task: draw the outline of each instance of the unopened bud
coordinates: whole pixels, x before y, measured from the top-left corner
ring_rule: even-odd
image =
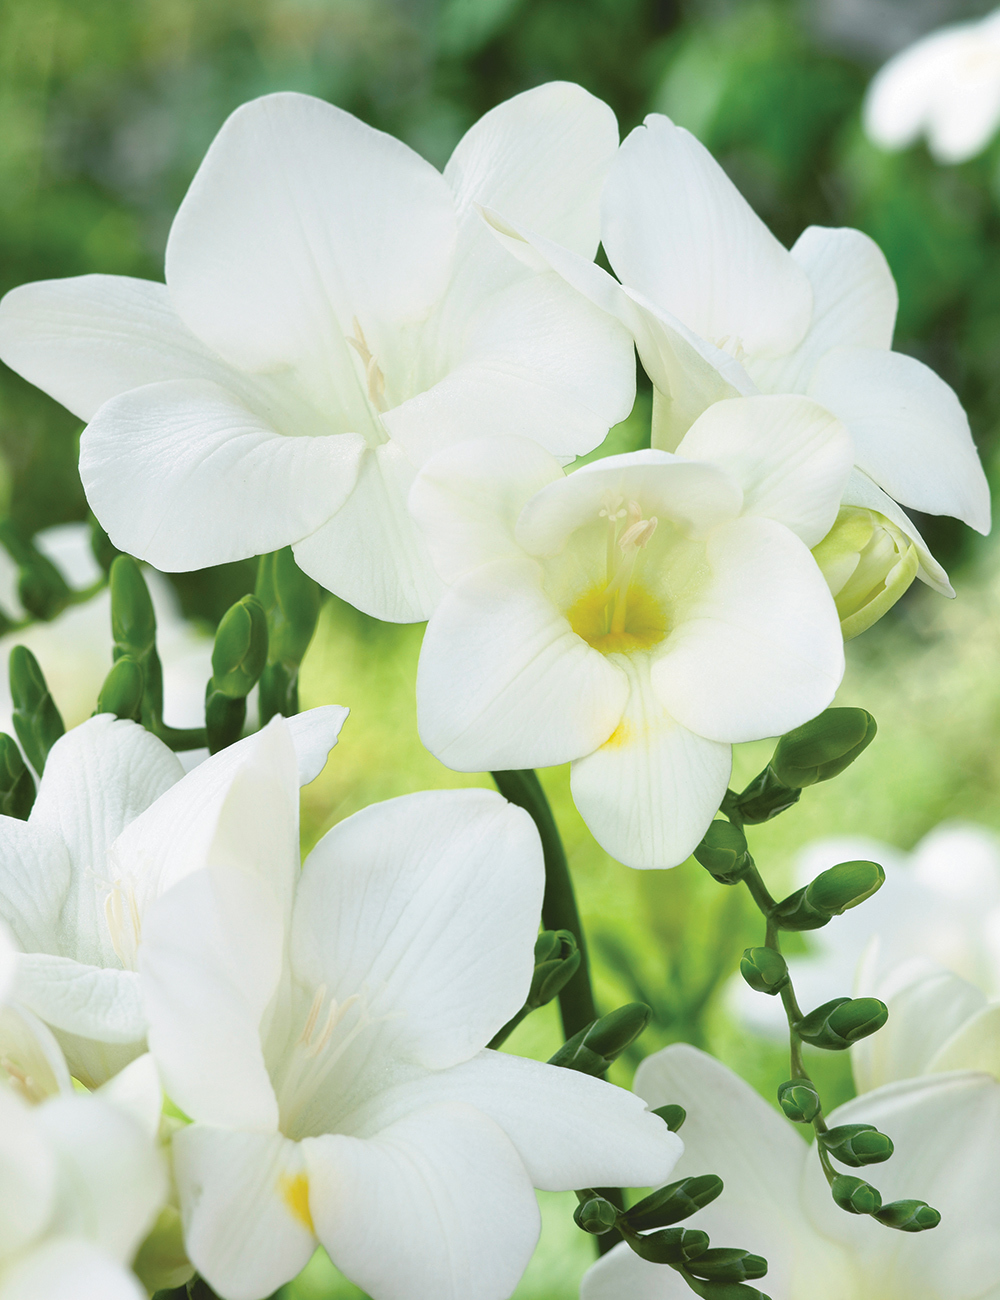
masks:
[[[829,1154],[843,1164],[855,1168],[883,1162],[891,1157],[894,1149],[892,1141],[870,1124],[852,1124],[839,1126],[820,1134],[818,1139]]]
[[[821,1100],[818,1091],[809,1079],[795,1078],[784,1083],[779,1087],[777,1096],[780,1107],[787,1118],[797,1123],[811,1123],[821,1108]]]
[[[681,1106],[674,1103],[653,1109],[652,1113],[660,1117],[671,1132],[677,1132],[682,1126],[686,1118],[686,1110]]]
[[[873,740],[877,729],[874,718],[862,708],[829,708],[809,722],[788,733],[779,740],[769,765],[778,781],[791,788],[802,788],[833,778],[848,767]]]
[[[723,1181],[716,1174],[686,1178],[657,1190],[638,1202],[624,1213],[624,1221],[631,1230],[638,1232],[653,1228],[665,1227],[681,1221],[715,1200],[723,1192]]]
[[[40,776],[43,771],[48,753],[54,743],[64,734],[65,728],[61,716],[49,691],[42,671],[34,655],[24,645],[17,645],[11,651],[9,663],[10,688],[13,704],[13,723],[18,738],[28,760]]]
[[[577,1205],[573,1217],[578,1226],[585,1231],[594,1235],[601,1235],[616,1227],[618,1211],[612,1203],[600,1196],[594,1196]]]
[[[666,1228],[639,1235],[631,1235],[626,1238],[631,1249],[642,1258],[652,1263],[665,1264],[685,1264],[703,1254],[708,1249],[710,1240],[708,1234],[699,1229]]]
[[[745,950],[740,963],[740,972],[747,984],[756,991],[776,996],[788,981],[788,971],[786,962],[780,953],[773,949],[764,947],[753,947]]]
[[[802,1039],[814,1046],[829,1050],[845,1050],[853,1043],[877,1031],[887,1022],[888,1010],[883,1002],[873,998],[852,999],[841,997],[824,1004],[796,1023],[793,1027]]]
[[[2,520],[0,524],[0,542],[19,569],[18,596],[25,611],[34,617],[43,620],[51,620],[69,603],[72,593],[61,572],[34,544],[23,537],[10,520]]]
[[[32,777],[13,738],[5,733],[0,733],[0,814],[26,821],[35,798],[35,785]]]
[[[119,719],[140,720],[144,686],[142,668],[131,656],[126,655],[117,660],[105,679],[98,698],[96,713],[114,713]]]
[[[821,873],[806,887],[805,896],[807,903],[818,911],[832,915],[839,915],[863,902],[877,891],[885,881],[885,873],[882,867],[874,862],[860,860],[841,863]]]
[[[527,1001],[532,1008],[539,1008],[554,999],[580,967],[581,955],[572,932],[561,930],[557,931],[543,931],[535,945],[535,967],[531,986]]]
[[[740,816],[747,824],[759,824],[770,820],[794,805],[800,799],[801,789],[791,788],[779,781],[769,765],[738,795],[737,808]]]
[[[752,864],[745,836],[739,828],[727,820],[718,819],[711,823],[701,842],[694,850],[695,859],[720,883],[733,884],[740,880]]]
[[[838,1206],[847,1212],[858,1215],[872,1215],[880,1209],[882,1204],[881,1196],[878,1190],[863,1180],[851,1175],[837,1175],[831,1184],[831,1192],[833,1199]]]
[[[212,690],[230,699],[244,699],[256,683],[267,661],[268,643],[267,621],[263,608],[255,596],[243,597],[226,612],[217,629],[212,656]]]
[[[689,1271],[697,1278],[709,1281],[736,1283],[757,1279],[766,1275],[768,1266],[764,1258],[739,1248],[714,1248],[705,1252],[689,1264]]]
[[[883,1225],[907,1232],[919,1232],[935,1228],[941,1221],[941,1213],[924,1202],[917,1200],[900,1200],[883,1205],[873,1216]]]
[[[260,675],[260,704],[262,725],[278,712],[291,716],[298,711],[298,669],[315,630],[320,610],[322,595],[319,585],[297,566],[291,548],[287,547],[259,558],[255,594],[262,604],[267,619],[268,639],[267,663]]]
[[[830,532],[812,551],[834,598],[844,639],[848,640],[866,630],[893,606],[913,582],[919,567],[919,556],[914,541],[881,513],[860,506],[842,506]]]
[[[155,613],[146,583],[138,563],[132,556],[121,554],[112,562],[109,578],[112,604],[112,632],[119,654],[130,654],[140,663],[155,648],[156,628]]]
[[[549,1064],[573,1069],[596,1076],[604,1075],[612,1062],[644,1031],[651,1015],[650,1007],[640,1003],[629,1003],[590,1024],[569,1039],[549,1060]]]

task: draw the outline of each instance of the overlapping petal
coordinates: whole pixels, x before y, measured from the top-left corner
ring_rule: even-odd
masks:
[[[70,1300],[123,1300],[145,1300],[146,1293],[132,1273],[121,1264],[87,1241],[69,1237],[58,1237],[48,1241],[5,1273],[0,1285],[0,1300]]]

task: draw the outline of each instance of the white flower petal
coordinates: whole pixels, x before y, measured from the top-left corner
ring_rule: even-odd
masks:
[[[9,1088],[0,1086],[0,1258],[5,1259],[26,1248],[45,1228],[51,1216],[56,1184],[56,1164],[54,1156],[37,1125],[34,1111]]]
[[[365,440],[353,433],[292,437],[277,432],[267,417],[246,405],[235,393],[217,383],[192,379],[156,383],[121,394],[102,406],[81,437],[80,473],[92,508],[117,546],[169,572],[196,569],[278,549],[313,532],[343,504],[354,488]]]
[[[294,745],[298,770],[299,785],[304,786],[312,782],[321,773],[338,738],[343,725],[349,714],[349,708],[335,705],[324,705],[304,711],[284,720]]]
[[[834,524],[853,463],[854,448],[844,426],[814,401],[793,394],[749,397],[716,403],[701,415],[679,444],[678,454],[691,460],[716,462],[734,476],[744,490],[743,514],[772,518],[788,527],[810,547],[816,545]]]
[[[429,616],[441,591],[424,539],[407,513],[406,501],[417,470],[400,446],[391,440],[365,452],[360,461],[356,486],[344,504],[320,528],[297,541],[292,550],[300,567],[327,589],[372,616],[392,622],[421,621]]]
[[[503,1130],[472,1107],[451,1102],[414,1113],[367,1140],[332,1134],[303,1142],[310,1183],[310,1203],[318,1237],[342,1273],[379,1300],[502,1300],[511,1294],[533,1251],[540,1225],[536,1201],[524,1166]]]
[[[926,1066],[926,1073],[942,1073],[959,1070],[970,1070],[989,1074],[1000,1083],[1000,1004],[994,1002],[975,1013],[947,1039]]]
[[[648,656],[621,657],[618,662],[629,678],[630,695],[621,721],[611,737],[592,753],[573,764],[571,782],[573,798],[590,831],[605,850],[624,864],[640,868],[672,867],[685,860],[699,842],[723,799],[731,770],[731,746],[702,738],[673,720],[652,689]]]
[[[953,599],[955,593],[944,570],[930,552],[928,546],[911,520],[899,506],[861,470],[855,468],[850,475],[843,497],[843,504],[861,506],[881,513],[904,532],[915,544],[920,562],[918,577],[940,594]]]
[[[186,1250],[196,1268],[226,1300],[259,1300],[298,1274],[311,1257],[316,1245],[309,1209],[309,1191],[301,1146],[277,1133],[238,1131],[196,1124],[177,1132],[173,1139],[174,1165],[184,1225]]]
[[[620,1242],[591,1266],[582,1279],[580,1289],[580,1300],[688,1300],[691,1291],[686,1282],[672,1269],[642,1260],[626,1242]]]
[[[370,806],[333,827],[308,856],[297,893],[292,940],[292,963],[296,977],[309,988],[325,984],[338,1003],[363,992],[373,1027],[359,1040],[358,1051],[410,1060],[427,1068],[445,1068],[474,1055],[521,1006],[530,983],[544,881],[541,844],[530,816],[491,791],[465,790],[416,793]],[[342,1064],[341,1075],[353,1072]]]
[[[808,275],[759,219],[708,151],[694,137],[662,115],[652,114],[624,140],[606,183],[603,200],[602,239],[611,264],[621,281],[676,317],[702,337],[723,347],[728,340],[750,354],[780,355],[794,348],[806,334],[813,305]]]
[[[875,143],[886,149],[893,150],[904,148],[913,143],[928,124],[930,113],[944,94],[955,94],[955,69],[974,38],[975,24],[961,23],[940,29],[907,47],[884,65],[874,77],[867,91],[863,112],[865,131]]]
[[[23,1085],[24,1093],[33,1101],[60,1093],[72,1093],[73,1087],[65,1058],[54,1035],[42,1021],[21,1004],[0,1005],[0,1059],[9,1078],[6,1082],[15,1081]]]
[[[0,915],[6,920],[20,948],[29,951],[48,951],[60,945],[60,913],[73,884],[73,866],[67,847],[55,828],[27,823],[12,817],[0,816]]]
[[[242,871],[221,868],[195,872],[170,889],[152,908],[145,921],[140,956],[143,994],[150,1025],[148,1042],[160,1068],[166,1092],[187,1114],[204,1122],[274,1131],[278,1118],[277,1103],[264,1061],[260,1038],[260,1021],[280,979],[284,933],[281,902],[262,880]]]
[[[995,134],[1000,120],[1000,77],[998,71],[1000,56],[994,47],[993,56],[982,69],[975,69],[979,49],[970,51],[959,84],[943,87],[927,129],[929,152],[941,163],[959,163],[973,157],[984,149]]]
[[[418,725],[423,742],[439,759],[457,770],[474,771],[550,766],[589,753],[607,738],[620,720],[628,689],[623,672],[576,635],[542,590],[541,572],[535,561],[510,559],[487,564],[462,578],[446,592],[425,633],[417,674]]]
[[[15,993],[21,1002],[52,1027],[73,1034],[114,1044],[140,1043],[145,1036],[145,1020],[136,972],[116,968],[88,965],[69,958],[42,953],[25,953],[19,959]]]
[[[211,145],[174,222],[167,247],[166,278],[176,310],[195,334],[231,363],[251,371],[292,367],[318,407],[344,413],[342,427],[362,433],[375,429],[375,416],[365,391],[364,368],[347,341],[356,318],[384,372],[391,381],[391,354],[399,328],[422,321],[446,287],[456,235],[452,192],[438,172],[405,145],[330,104],[302,94],[281,93],[251,101],[231,115]]]
[[[486,439],[471,438],[435,456],[418,474],[409,497],[409,511],[423,531],[437,571],[446,583],[451,583],[472,570],[495,559],[522,557],[523,552],[515,537],[515,524],[526,503],[538,490],[564,475],[556,458],[528,438],[509,436]]]
[[[813,717],[831,702],[844,670],[843,644],[835,607],[819,569],[801,541],[781,525],[762,518],[742,518],[717,529],[708,539],[707,562],[712,575],[687,609],[652,668],[653,689],[669,712],[686,727],[709,739],[734,742],[779,735]]]
[[[817,365],[809,382],[808,395],[826,407],[844,423],[855,442],[857,466],[900,503],[928,513],[952,515],[984,534],[991,527],[989,490],[970,431],[967,417],[952,389],[927,366],[905,354],[860,347],[839,347],[830,350]]]
[[[121,1264],[87,1241],[69,1237],[51,1239],[15,1265],[0,1281],[0,1300],[145,1300],[146,1293],[132,1273]]]
[[[133,1061],[98,1089],[98,1095],[117,1109],[127,1114],[154,1140],[158,1137],[163,1105],[163,1091],[155,1061],[151,1054],[147,1052]]]

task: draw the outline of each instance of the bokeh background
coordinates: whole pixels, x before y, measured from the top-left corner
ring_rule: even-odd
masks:
[[[940,168],[921,146],[895,156],[879,152],[861,133],[859,108],[872,73],[891,53],[943,21],[984,13],[990,5],[937,0],[307,0],[0,0],[0,292],[28,280],[98,271],[159,279],[170,220],[207,145],[229,112],[248,98],[284,88],[320,95],[400,137],[439,166],[480,113],[514,93],[556,77],[577,81],[613,105],[624,135],[651,110],[666,112],[706,142],[772,229],[789,245],[808,223],[857,226],[879,241],[897,278],[901,303],[895,346],[931,364],[955,387],[968,411],[988,474],[995,480],[1000,446],[1000,146],[959,167]],[[836,781],[809,791],[799,806],[754,834],[752,848],[775,892],[789,881],[796,852],[816,836],[848,832],[876,836],[907,849],[941,819],[964,818],[1000,829],[1000,557],[992,544],[949,520],[918,520],[960,592],[953,604],[918,587],[849,649],[849,668],[839,702],[865,706],[879,719],[880,735],[861,761]],[[615,1070],[626,1085],[639,1056],[678,1038],[709,1047],[771,1097],[787,1070],[781,1045],[753,1034],[729,1015],[725,986],[745,945],[760,941],[759,924],[738,891],[718,886],[692,862],[670,872],[632,872],[609,859],[593,842],[569,800],[567,770],[543,774],[566,838],[591,946],[602,1009],[639,996],[654,1007],[653,1027]],[[416,789],[489,782],[451,773],[421,749],[412,694],[421,628],[382,625],[330,598],[303,669],[303,705],[344,702],[354,711],[325,773],[305,793],[304,841],[310,845],[331,824],[371,801]],[[75,464],[80,422],[0,366],[0,515],[25,536],[88,515]],[[572,1198],[548,1196],[542,1244],[517,1295],[522,1300],[569,1300],[593,1245],[571,1223]],[[249,562],[170,579],[185,615],[208,637],[226,606],[254,585]],[[289,1300],[359,1297],[321,1255],[283,1294]],[[509,1046],[544,1059],[559,1041],[551,1007],[524,1024]],[[614,451],[648,441],[649,391],[641,380],[635,412],[610,435]],[[815,1064],[831,1102],[851,1095],[848,1062],[827,1054]],[[51,640],[38,653],[48,673],[65,675],[83,649]],[[737,751],[737,778],[749,778],[768,758],[763,742]],[[67,722],[81,721],[94,702],[67,703]]]

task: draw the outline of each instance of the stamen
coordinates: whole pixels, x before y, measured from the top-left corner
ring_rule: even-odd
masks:
[[[36,1103],[44,1099],[45,1093],[32,1076],[28,1074],[7,1057],[0,1058],[0,1067],[9,1075],[11,1087],[29,1102]]]
[[[133,885],[129,881],[125,886],[120,880],[114,882],[104,900],[106,922],[113,949],[126,970],[135,969],[135,962],[141,934],[141,919]]]
[[[385,396],[385,380],[384,375],[368,345],[358,318],[354,317],[352,321],[353,335],[346,337],[347,343],[357,352],[364,366],[369,400],[378,412],[384,412],[387,408]]]

